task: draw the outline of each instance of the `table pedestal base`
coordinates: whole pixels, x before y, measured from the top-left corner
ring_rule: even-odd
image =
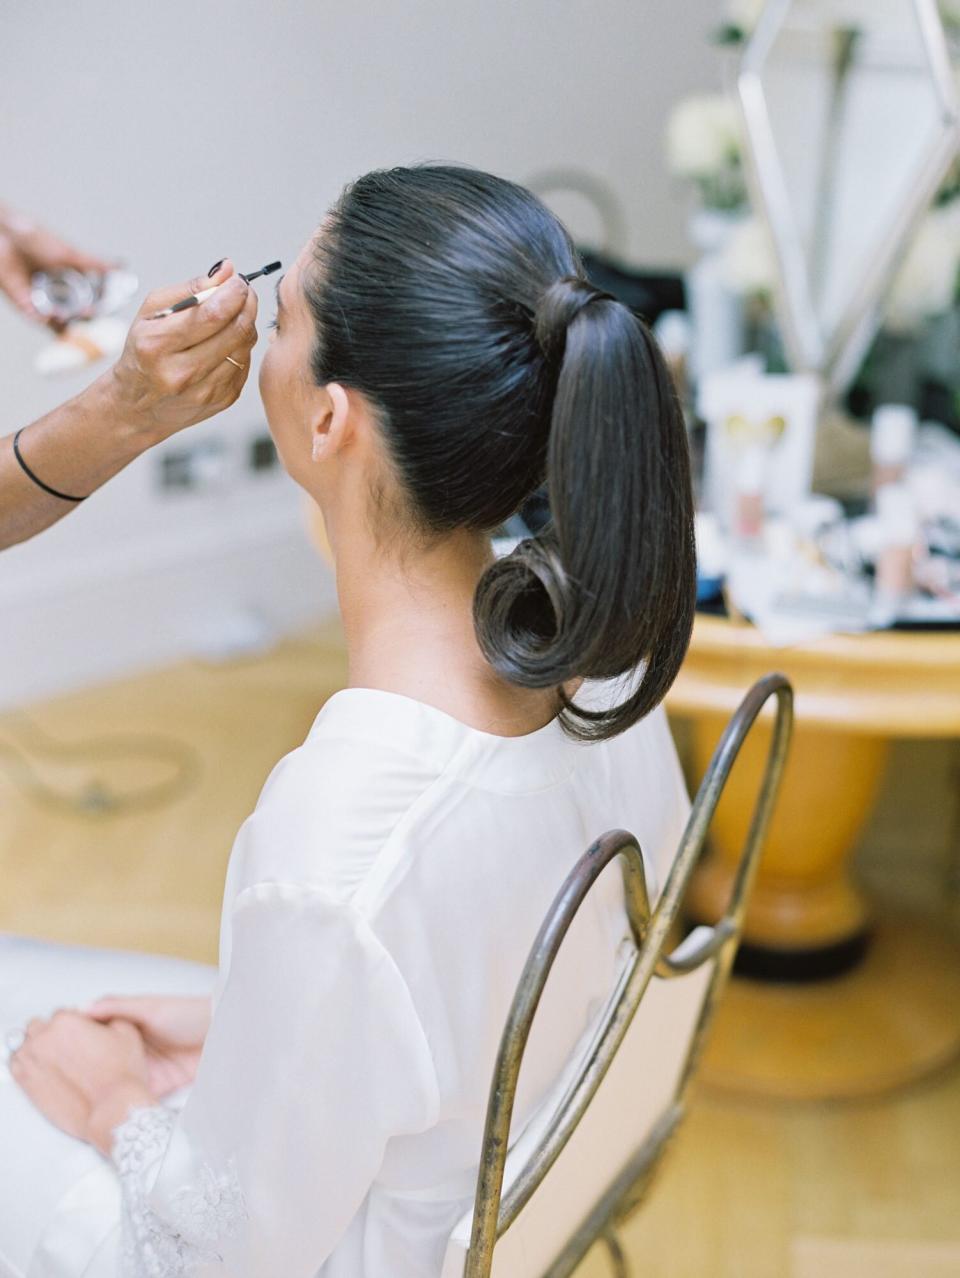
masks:
[[[960,1058],[960,943],[940,933],[933,921],[881,918],[876,924],[862,963],[841,977],[812,984],[777,985],[734,978],[730,983],[717,1012],[699,1076],[706,1087],[730,1093],[787,1100],[840,1100],[873,1097],[916,1082]]]
[[[863,958],[870,924],[868,907],[852,880],[848,861],[880,785],[889,747],[883,739],[829,733],[797,723],[783,781],[746,913],[740,969],[743,973],[772,980],[816,980],[848,970]],[[685,904],[688,915],[697,922],[716,922],[729,900],[762,776],[770,734],[768,724],[760,722],[752,730],[731,773],[710,827],[710,850],[693,877]],[[696,774],[703,776],[719,737],[721,724],[706,715],[693,725],[692,742]]]
[[[863,961],[872,937],[871,930],[864,929],[835,942],[806,949],[801,948],[779,949],[743,942],[739,948],[733,970],[735,975],[754,980],[784,983],[803,983],[834,978],[853,969]]]

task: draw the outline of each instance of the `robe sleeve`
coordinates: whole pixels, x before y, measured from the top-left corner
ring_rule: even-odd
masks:
[[[336,1246],[376,1178],[390,1137],[418,1133],[436,1122],[440,1097],[432,1057],[407,985],[391,957],[359,912],[324,891],[280,884],[260,884],[245,890],[234,905],[232,954],[194,1086],[180,1115],[161,1106],[136,1111],[117,1131],[112,1153],[123,1187],[125,1278],[207,1277],[256,1278],[311,1278]]]

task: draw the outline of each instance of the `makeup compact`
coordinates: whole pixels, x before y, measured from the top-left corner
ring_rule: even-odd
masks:
[[[102,274],[67,268],[56,272],[36,272],[31,279],[31,301],[38,314],[65,326],[78,319],[94,319],[113,314],[134,296],[138,287],[138,277],[128,270],[114,269]]]
[[[104,358],[113,357],[122,349],[128,326],[117,314],[136,294],[139,282],[136,275],[126,269],[112,269],[103,274],[66,269],[55,272],[37,272],[31,278],[31,301],[38,314],[53,322],[57,329],[39,349],[34,357],[34,367],[42,376],[75,371]]]

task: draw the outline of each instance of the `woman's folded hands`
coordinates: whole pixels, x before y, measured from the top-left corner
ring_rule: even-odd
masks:
[[[208,997],[145,996],[129,998],[104,998],[82,1010],[60,1010],[48,1019],[35,1019],[27,1025],[23,1044],[10,1060],[11,1075],[33,1103],[55,1126],[109,1154],[115,1129],[125,1121],[132,1108],[152,1105],[194,1079],[211,1017],[211,1003]]]
[[[211,1018],[211,1001],[209,997],[146,995],[133,997],[105,997],[83,1009],[84,1014],[101,1023],[124,1021],[132,1025],[139,1031],[145,1047],[149,1089],[158,1100],[193,1082]]]

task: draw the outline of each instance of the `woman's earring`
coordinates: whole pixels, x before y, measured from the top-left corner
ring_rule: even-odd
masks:
[[[312,448],[312,459],[315,463],[319,461],[323,450],[323,442],[319,435],[315,435],[313,439]]]

